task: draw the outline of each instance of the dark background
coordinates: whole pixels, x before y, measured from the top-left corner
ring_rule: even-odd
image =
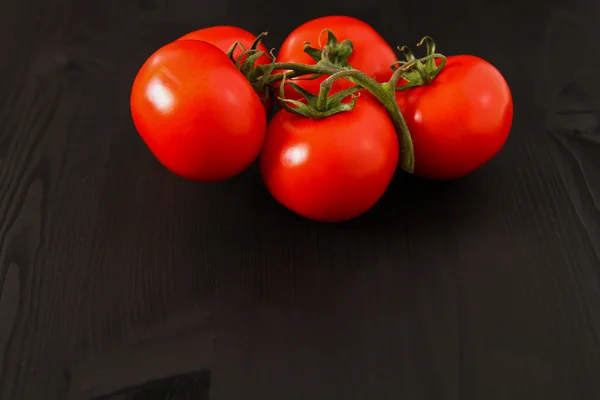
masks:
[[[417,1],[348,0],[293,2],[271,1],[131,0],[5,0],[0,2],[0,400],[108,399],[371,399],[375,400],[422,399],[600,399],[600,51],[599,2],[591,0],[502,2],[489,0]],[[358,220],[343,224],[318,224],[290,214],[267,194],[255,167],[229,182],[202,185],[176,178],[155,161],[135,131],[129,113],[129,89],[139,67],[154,50],[188,31],[216,24],[235,24],[256,33],[268,29],[267,46],[278,47],[290,30],[309,19],[326,14],[350,14],[371,23],[392,45],[413,44],[426,34],[436,37],[441,53],[479,55],[497,66],[512,87],[516,113],[510,138],[501,153],[480,171],[455,183],[429,183],[399,175],[379,205]]]

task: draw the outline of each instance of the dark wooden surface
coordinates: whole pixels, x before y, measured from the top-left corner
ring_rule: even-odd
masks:
[[[524,0],[510,5],[500,0],[404,1],[325,0],[311,6],[277,1],[119,0],[0,1],[0,384],[1,400],[110,399],[377,399],[486,399],[600,399],[600,46],[599,5],[592,0]],[[134,130],[129,113],[129,89],[138,68],[155,49],[193,29],[216,24],[236,24],[255,32],[269,30],[268,45],[276,48],[292,28],[313,17],[338,13],[354,15],[374,25],[391,44],[412,44],[425,34],[434,35],[444,54],[471,53],[487,58],[501,70],[513,89],[516,117],[508,144],[495,160],[468,178],[449,184],[427,183],[400,175],[377,208],[353,223],[320,225],[297,217],[276,204],[265,191],[255,167],[228,183],[198,184],[173,177],[155,161]]]

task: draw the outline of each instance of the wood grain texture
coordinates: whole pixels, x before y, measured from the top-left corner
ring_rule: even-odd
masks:
[[[527,0],[510,5],[499,0],[430,1],[426,15],[418,2],[331,0],[290,13],[278,2],[163,0],[54,0],[0,1],[0,368],[0,400],[119,399],[378,399],[492,400],[521,399],[595,399],[600,398],[600,81],[596,78],[600,57],[599,5],[591,1]],[[323,14],[350,14],[368,21],[392,44],[411,44],[427,33],[435,37],[445,54],[470,53],[488,59],[502,71],[512,88],[515,102],[515,121],[508,143],[496,159],[470,177],[451,183],[428,183],[399,174],[379,205],[357,221],[334,225],[318,224],[296,217],[275,203],[264,189],[255,166],[230,182],[201,185],[176,178],[156,163],[136,133],[129,114],[129,89],[139,66],[156,48],[191,30],[214,24],[235,24],[255,32],[269,30],[268,44],[276,48],[295,25]]]

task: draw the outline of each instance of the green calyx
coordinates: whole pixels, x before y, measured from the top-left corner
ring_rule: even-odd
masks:
[[[325,28],[319,36],[319,47],[323,47],[321,49],[312,47],[311,46],[310,42],[305,42],[303,51],[317,62],[324,60],[327,60],[334,65],[344,68],[351,68],[348,59],[353,51],[353,43],[349,40],[345,40],[340,43],[337,38],[331,30]],[[321,38],[325,32],[327,35],[327,40],[325,46],[321,46]]]
[[[403,46],[398,48],[405,57],[405,61],[400,61],[394,64],[392,68],[395,72],[392,81],[397,91],[405,90],[414,87],[426,85],[430,84],[441,71],[445,65],[447,59],[444,55],[435,52],[436,45],[433,39],[426,35],[417,45],[418,47],[426,43],[427,55],[421,59],[417,59],[411,50],[408,46]],[[396,86],[400,79],[404,79],[407,83],[400,86]],[[435,60],[440,59],[439,65]]]
[[[286,82],[285,77],[281,81],[279,99],[283,108],[289,112],[299,115],[314,119],[320,119],[334,115],[341,112],[352,110],[356,103],[356,93],[362,88],[358,85],[339,92],[331,96],[330,93],[333,82],[346,76],[349,71],[340,71],[330,76],[321,83],[319,93],[316,95],[311,93],[294,83]],[[305,98],[306,102],[299,101],[285,98],[284,89],[286,83]],[[348,96],[352,96],[351,102],[343,102]]]
[[[311,93],[293,82],[286,82],[286,74],[280,82],[280,102],[283,108],[293,113],[315,119],[324,118],[342,112],[352,110],[356,103],[355,93],[362,88],[358,85],[330,96],[332,85],[336,80],[356,74],[348,62],[353,50],[353,46],[351,40],[345,40],[340,43],[334,33],[328,29],[324,29],[319,36],[319,45],[320,49],[312,47],[309,42],[305,43],[303,51],[316,61],[315,72],[309,76],[303,76],[299,79],[307,80],[315,79],[323,75],[330,75],[321,84],[318,94]],[[304,98],[305,102],[284,98],[284,84],[287,84]],[[327,34],[326,44],[322,47],[321,42],[322,34]],[[350,102],[343,102],[349,96],[353,96]]]
[[[267,36],[267,32],[263,32],[255,38],[249,49],[245,49],[243,45],[239,42],[233,43],[226,53],[226,54],[236,66],[245,76],[253,70],[254,70],[256,61],[266,53],[258,50],[258,47],[264,37]],[[242,50],[241,54],[236,59],[233,54],[238,47]]]
[[[263,103],[270,97],[270,88],[267,83],[267,79],[272,73],[275,67],[274,63],[268,64],[264,70],[259,69],[255,64],[260,58],[267,54],[262,51],[258,50],[258,47],[264,37],[267,36],[267,32],[263,32],[255,38],[249,49],[244,49],[243,45],[239,42],[235,42],[229,49],[226,54],[235,65],[251,84]],[[233,54],[238,46],[243,50],[236,60]],[[270,51],[269,57],[274,60],[273,50]],[[259,75],[256,74],[260,71]]]

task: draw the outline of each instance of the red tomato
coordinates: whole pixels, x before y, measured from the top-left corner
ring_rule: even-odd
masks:
[[[447,57],[447,64],[431,84],[409,89],[396,94],[398,104],[405,118],[413,139],[415,154],[415,174],[428,179],[449,180],[465,176],[488,162],[503,146],[507,138],[511,127],[513,115],[513,104],[510,89],[500,72],[491,64],[475,56],[464,55]]]
[[[359,216],[368,210],[381,198],[393,176],[399,159],[399,142],[394,126],[385,109],[373,100],[358,98],[355,109],[318,120],[311,119],[280,110],[269,124],[266,141],[259,159],[260,170],[267,188],[276,200],[289,209],[307,218],[325,222],[339,222]]]
[[[277,62],[292,62],[312,65],[316,63],[308,54],[303,51],[304,42],[310,42],[312,47],[319,48],[319,37],[324,29],[331,29],[340,43],[348,38],[353,44],[353,51],[348,60],[351,66],[362,71],[380,82],[388,81],[392,74],[391,65],[398,60],[394,51],[384,39],[368,24],[355,18],[346,16],[327,16],[311,20],[298,27],[286,38],[281,47],[277,58]],[[314,80],[302,80],[292,79],[293,82],[312,93],[318,93],[320,84],[326,77],[324,76]],[[333,86],[331,94],[338,92],[353,85],[348,80],[338,80]],[[292,99],[297,99],[301,96],[290,87],[286,86],[285,97]],[[321,35],[321,44],[325,46],[327,39],[327,33]]]
[[[182,177],[199,181],[215,181],[227,179],[241,172],[255,160],[263,144],[266,128],[266,115],[260,100],[249,83],[223,52],[213,45],[200,41],[183,40],[173,42],[156,51],[142,66],[134,81],[131,94],[131,110],[134,123],[141,136],[152,152],[165,167]]]
[[[214,45],[226,53],[235,42],[240,42],[244,50],[238,45],[233,52],[234,59],[237,60],[242,52],[250,48],[256,37],[250,32],[238,27],[230,26],[214,26],[198,30],[188,33],[177,40],[200,40]],[[261,65],[270,64],[272,61],[270,57],[263,55],[255,63],[255,65]],[[268,113],[272,109],[273,103],[272,95],[263,102],[265,111]],[[268,50],[262,42],[256,48],[268,54]],[[261,93],[259,95],[262,101],[265,94]]]

